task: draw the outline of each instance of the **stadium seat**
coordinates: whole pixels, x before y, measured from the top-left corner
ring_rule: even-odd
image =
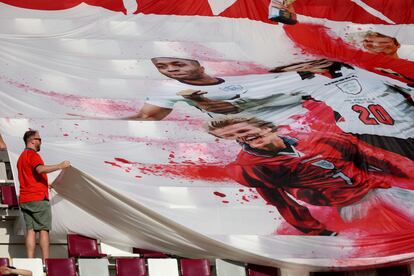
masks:
[[[109,276],[109,272],[108,267],[109,263],[108,259],[104,258],[102,259],[78,259],[78,262],[79,276]]]
[[[14,186],[0,186],[1,194],[1,203],[10,207],[13,207],[18,206],[18,201],[15,188]]]
[[[0,260],[0,266],[9,266],[10,264],[9,258],[7,257],[1,257]]]
[[[179,276],[178,264],[176,259],[170,258],[165,258],[161,259],[148,259],[148,266],[149,276]]]
[[[247,275],[250,276],[280,276],[280,273],[278,268],[265,266],[259,265],[249,264],[247,268]]]
[[[116,276],[128,276],[132,275],[137,276],[146,276],[147,274],[146,268],[145,259],[139,258],[117,258],[116,261]]]
[[[403,265],[401,266],[395,266],[379,268],[378,267],[377,272],[378,276],[410,276],[414,274],[414,271],[411,271],[410,273],[410,269],[408,265]]]
[[[211,271],[209,261],[206,259],[182,259],[181,258],[180,263],[181,276],[190,276],[194,275],[201,276],[209,276],[211,275]]]
[[[133,253],[138,254],[143,258],[168,258],[170,257],[166,254],[161,252],[144,249],[138,248],[133,248]]]
[[[132,252],[133,248],[133,247],[109,244],[101,241],[100,244],[100,252],[108,255],[108,258],[139,258],[140,256],[139,254],[135,254]]]
[[[96,239],[76,234],[68,234],[67,237],[68,256],[77,258],[78,257],[91,258],[95,258],[106,257],[107,255],[99,252],[99,248],[98,243]]]
[[[216,271],[217,276],[246,276],[246,270],[244,265],[240,263],[235,262],[225,261],[220,259],[216,259]]]
[[[13,258],[12,261],[12,265],[20,269],[24,269],[29,270],[31,271],[33,276],[42,276],[44,275],[43,268],[43,264],[41,259],[39,258],[30,258],[32,259],[26,258]]]
[[[75,260],[72,258],[60,258],[56,259],[46,259],[45,263],[46,267],[47,276],[63,276],[61,275],[70,276],[76,276],[76,267]]]
[[[312,272],[311,271],[310,276],[347,276],[346,274],[348,273],[344,272],[337,272],[331,271],[329,272]]]

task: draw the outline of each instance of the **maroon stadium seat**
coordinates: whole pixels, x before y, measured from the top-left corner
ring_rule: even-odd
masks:
[[[347,272],[337,272],[331,271],[329,272],[311,272],[310,275],[313,276],[347,276]],[[351,272],[352,274],[352,271]]]
[[[377,271],[378,276],[410,276],[413,272],[410,273],[410,270],[408,265],[403,265],[401,266],[397,266],[378,268]]]
[[[9,258],[7,257],[1,257],[0,260],[0,266],[9,266],[10,264]]]
[[[67,237],[68,256],[71,257],[78,257],[95,258],[106,257],[107,255],[99,252],[99,248],[98,243],[96,239],[76,234],[68,234]]]
[[[9,206],[10,207],[18,206],[18,202],[15,187],[13,186],[0,186],[1,192],[1,203]]]
[[[57,259],[46,259],[46,264],[45,262],[46,268],[47,276],[76,276],[76,269],[75,260],[72,258],[61,258]]]
[[[161,252],[149,250],[137,248],[133,248],[133,253],[138,254],[141,256],[139,257],[148,258],[168,258],[170,257],[166,254]]]
[[[130,275],[139,276],[146,276],[147,274],[145,262],[145,259],[139,258],[117,258],[116,261],[116,276],[132,276]]]
[[[250,264],[249,264],[247,268],[247,275],[250,276],[278,276],[280,275],[279,270],[278,268],[265,266]]]
[[[180,261],[181,275],[184,276],[190,276],[194,275],[201,276],[210,276],[211,274],[210,265],[208,260],[206,259],[181,259]]]

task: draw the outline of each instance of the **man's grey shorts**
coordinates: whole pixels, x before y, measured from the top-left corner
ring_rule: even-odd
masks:
[[[48,231],[51,229],[51,217],[52,219],[50,203],[47,199],[42,201],[37,201],[22,203],[20,205],[21,210],[23,214],[27,230],[33,229],[35,231],[45,230]]]

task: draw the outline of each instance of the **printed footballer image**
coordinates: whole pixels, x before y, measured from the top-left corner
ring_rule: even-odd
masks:
[[[172,112],[177,103],[181,102],[193,107],[213,118],[221,115],[236,114],[245,114],[271,122],[282,123],[292,116],[306,112],[301,103],[309,96],[315,99],[324,102],[335,111],[337,125],[345,132],[353,134],[362,140],[373,145],[414,159],[414,119],[412,115],[414,111],[413,90],[406,84],[345,63],[326,59],[311,60],[275,67],[265,74],[252,74],[248,75],[219,77],[209,74],[198,60],[170,57],[156,57],[151,60],[159,72],[169,78],[171,90],[166,94],[149,96],[139,111],[128,119],[139,120],[163,120]],[[188,110],[188,116],[194,115],[193,110]]]
[[[206,71],[205,67],[197,60],[172,57],[155,57],[151,59],[154,65],[161,74],[169,78],[169,86],[171,90],[167,94],[161,95],[152,95],[147,97],[147,100],[141,109],[133,116],[127,119],[138,120],[161,120],[168,116],[179,102],[183,102],[207,114],[211,117],[223,114],[233,114],[247,111],[254,113],[258,116],[269,116],[273,114],[275,109],[286,111],[296,105],[300,105],[301,97],[298,92],[289,93],[279,89],[282,83],[290,82],[301,79],[292,74],[286,77],[286,80],[278,80],[280,74],[269,73],[263,74],[254,74],[238,76],[214,76]]]
[[[337,229],[331,229],[314,217],[305,205],[336,207],[343,221],[362,220],[378,203],[387,202],[385,206],[398,216],[402,215],[414,220],[413,204],[414,170],[414,162],[403,156],[371,145],[350,134],[344,132],[336,125],[333,110],[324,103],[309,99],[302,104],[309,111],[296,119],[302,127],[294,127],[287,125],[277,125],[254,117],[228,116],[212,119],[208,124],[208,132],[218,138],[237,141],[242,148],[235,161],[227,165],[226,169],[230,177],[245,187],[253,187],[267,203],[275,207],[284,220],[304,234],[313,235],[334,236],[340,234]]]

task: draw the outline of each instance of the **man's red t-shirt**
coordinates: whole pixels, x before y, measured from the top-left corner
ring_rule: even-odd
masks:
[[[39,154],[34,150],[26,148],[22,153],[19,158],[17,164],[18,172],[18,176],[20,184],[19,202],[22,203],[36,201],[41,201],[49,198],[48,187],[48,179],[46,174],[40,174],[36,171],[36,167],[40,165],[44,165],[43,161]]]

